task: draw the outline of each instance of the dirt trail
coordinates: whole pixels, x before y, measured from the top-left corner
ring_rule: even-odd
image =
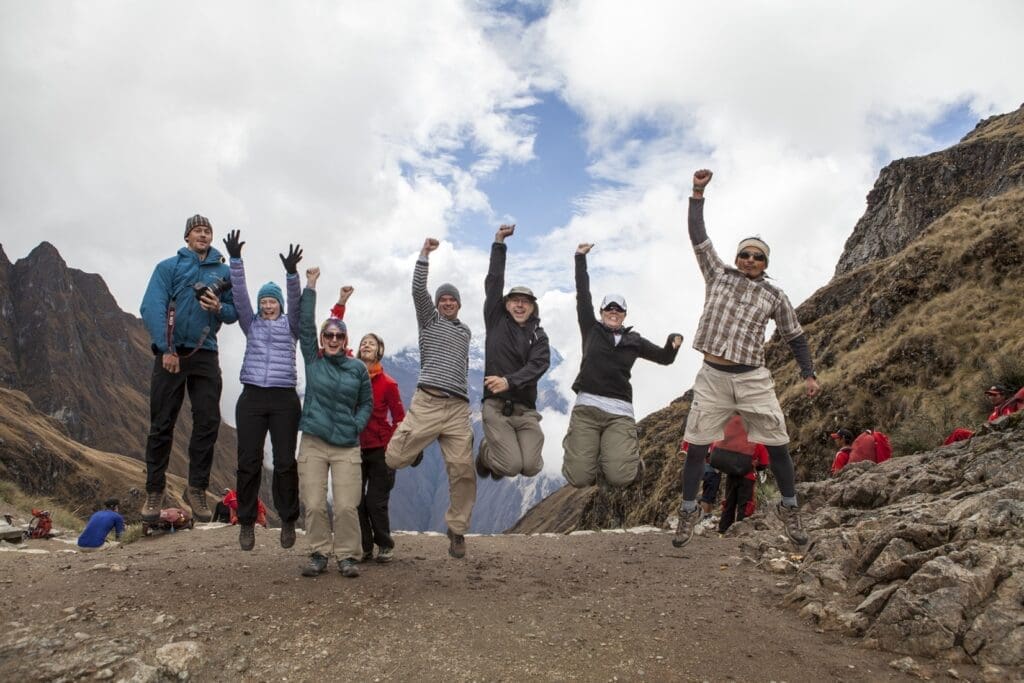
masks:
[[[0,680],[171,680],[168,671],[193,680],[446,680],[618,680],[869,681],[907,679],[886,664],[897,656],[856,647],[836,636],[819,632],[778,605],[785,588],[772,576],[741,559],[738,540],[698,537],[683,551],[672,549],[668,532],[469,537],[467,559],[449,559],[443,536],[397,535],[396,561],[389,565],[364,565],[359,579],[344,579],[335,569],[315,579],[301,578],[304,538],[288,551],[279,548],[276,531],[257,530],[257,549],[247,554],[237,548],[237,529],[228,527],[180,532],[97,553],[48,553],[0,552],[0,577],[4,608],[0,624]],[[195,641],[199,647],[181,646],[187,661],[178,662],[158,649],[174,641]],[[34,540],[33,547],[52,550],[72,547]]]

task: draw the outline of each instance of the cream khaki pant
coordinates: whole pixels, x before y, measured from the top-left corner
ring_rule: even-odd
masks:
[[[449,482],[450,505],[446,515],[446,522],[450,531],[456,534],[468,533],[476,492],[476,475],[472,459],[473,434],[470,425],[470,414],[468,402],[459,398],[438,398],[418,389],[415,393],[405,417],[396,430],[386,450],[385,461],[388,466],[396,470],[409,466],[420,452],[434,440],[438,441],[446,466]]]
[[[361,450],[358,446],[348,447],[334,446],[315,436],[303,433],[297,458],[300,498],[305,510],[305,529],[311,552],[339,559],[359,559],[362,555],[360,526],[357,509],[361,498],[362,478]],[[328,474],[332,493],[333,521],[328,517]]]
[[[727,373],[703,364],[698,373],[693,387],[694,395],[686,425],[684,439],[691,444],[706,445],[723,438],[725,425],[735,412],[742,416],[750,442],[773,446],[788,444],[789,439],[784,415],[775,392],[775,385],[769,370],[763,367],[744,373]]]
[[[544,435],[539,425],[541,418],[539,413],[520,404],[514,404],[512,415],[506,416],[501,412],[505,401],[498,399],[488,399],[483,402],[481,410],[484,434],[486,438],[486,449],[482,443],[478,457],[488,469],[499,475],[510,477],[520,475],[533,476],[540,472],[543,467],[542,455],[544,440]]]

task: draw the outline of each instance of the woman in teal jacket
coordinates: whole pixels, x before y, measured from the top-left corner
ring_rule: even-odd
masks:
[[[309,564],[302,571],[303,576],[316,576],[325,571],[330,557],[335,556],[341,575],[351,578],[359,576],[358,562],[362,553],[360,526],[357,509],[361,498],[362,464],[359,436],[369,420],[372,409],[372,391],[368,372],[361,361],[347,356],[347,329],[343,321],[331,317],[322,324],[318,336],[315,320],[316,298],[315,286],[320,273],[318,267],[306,270],[307,284],[300,301],[300,347],[305,365],[306,385],[300,428],[303,434],[297,459],[301,500],[305,509],[305,528],[311,551]],[[328,474],[333,497],[333,536],[327,509]]]

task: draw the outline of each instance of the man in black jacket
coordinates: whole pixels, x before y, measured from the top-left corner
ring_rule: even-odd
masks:
[[[540,324],[535,296],[528,287],[517,286],[503,296],[505,263],[507,247],[503,241],[514,234],[515,225],[501,225],[492,246],[489,269],[485,282],[484,320],[486,329],[484,394],[481,412],[485,437],[480,445],[476,466],[479,477],[534,476],[542,469],[543,432],[538,425],[541,417],[536,408],[537,384],[550,365],[549,339]]]
[[[575,257],[578,323],[581,331],[583,356],[580,371],[572,387],[578,396],[571,414],[569,428],[563,442],[564,456],[562,472],[568,483],[579,489],[595,484],[600,473],[608,485],[615,487],[628,486],[636,479],[640,464],[638,440],[632,402],[631,369],[638,357],[666,365],[673,363],[683,339],[681,334],[670,334],[663,348],[659,347],[622,325],[627,313],[627,303],[620,294],[608,294],[601,303],[600,318],[595,317],[585,257],[594,244],[579,244]]]

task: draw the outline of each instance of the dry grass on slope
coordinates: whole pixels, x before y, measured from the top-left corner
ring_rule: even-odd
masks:
[[[808,336],[825,392],[813,401],[803,396],[795,365],[786,346],[773,339],[769,347],[769,361],[779,385],[780,397],[790,419],[799,472],[804,479],[824,477],[834,452],[826,434],[837,427],[876,428],[894,435],[910,430],[917,435],[901,444],[906,448],[939,445],[952,425],[970,426],[984,421],[987,411],[979,400],[982,389],[1014,369],[1012,360],[1024,357],[1024,319],[1021,315],[1020,263],[1024,263],[1024,190],[1016,189],[987,200],[965,202],[930,225],[923,235],[897,255],[837,277],[797,309]],[[919,428],[923,424],[934,430],[929,444]]]

